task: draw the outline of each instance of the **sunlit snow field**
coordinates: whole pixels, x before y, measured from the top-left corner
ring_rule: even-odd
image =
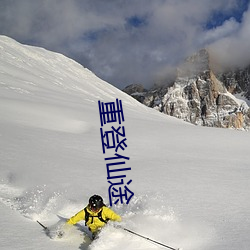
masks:
[[[136,250],[163,249],[163,247],[109,225],[102,231],[99,238],[91,243],[83,231],[83,223],[70,229],[62,239],[50,239],[36,222],[37,219],[51,228],[60,220],[58,216],[69,218],[85,206],[92,194],[102,195],[108,206],[108,188],[106,167],[101,143],[98,101],[113,102],[117,98],[122,101],[125,119],[124,123],[128,147],[124,151],[130,159],[126,164],[132,169],[126,174],[133,180],[130,186],[135,195],[128,205],[122,204],[111,207],[123,217],[122,226],[167,245],[185,250],[250,250],[250,158],[249,154],[250,136],[249,132],[232,130],[198,127],[164,115],[142,105],[124,93],[98,78],[91,72],[75,62],[61,55],[39,48],[22,45],[4,36],[0,36],[0,199],[1,224],[0,249],[43,249]]]

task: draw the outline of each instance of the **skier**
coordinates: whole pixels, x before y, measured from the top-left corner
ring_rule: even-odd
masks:
[[[109,208],[105,206],[105,205],[101,196],[97,195],[94,195],[89,198],[89,203],[86,207],[70,218],[67,222],[67,224],[73,225],[80,221],[81,220],[85,220],[85,224],[89,229],[92,233],[92,238],[94,239],[97,235],[101,228],[105,226],[105,225],[109,220],[121,222],[121,217]]]

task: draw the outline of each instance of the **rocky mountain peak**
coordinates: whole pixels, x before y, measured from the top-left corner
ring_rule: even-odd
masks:
[[[139,91],[128,93],[139,101],[150,107],[154,108],[168,115],[174,116],[197,125],[216,127],[243,129],[248,129],[250,126],[250,111],[249,107],[245,101],[237,98],[232,94],[236,93],[249,93],[244,88],[249,86],[250,75],[244,70],[239,73],[233,72],[229,72],[221,74],[215,74],[212,68],[210,57],[208,50],[203,49],[189,57],[178,67],[176,79],[171,86],[167,86],[155,87],[149,90]]]
[[[200,75],[204,74],[208,71],[210,70],[210,65],[209,54],[207,50],[206,49],[202,49],[193,55],[189,57],[178,67],[177,72],[177,77],[193,77],[196,75]]]

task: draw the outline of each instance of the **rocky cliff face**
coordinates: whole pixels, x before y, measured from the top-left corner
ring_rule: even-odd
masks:
[[[247,67],[243,69],[241,69],[229,70],[223,73],[218,73],[217,75],[218,79],[224,83],[228,91],[233,94],[242,94],[246,99],[250,100],[250,66]]]
[[[168,115],[174,116],[197,125],[216,127],[244,129],[250,129],[250,110],[246,102],[237,98],[232,94],[242,94],[245,98],[250,97],[250,92],[249,88],[250,82],[250,67],[246,69],[215,74],[211,68],[208,50],[201,50],[196,54],[188,58],[177,70],[177,76],[171,87],[167,86],[155,87],[147,91],[141,85],[129,85],[124,91],[131,95],[139,101],[148,106],[156,109]]]

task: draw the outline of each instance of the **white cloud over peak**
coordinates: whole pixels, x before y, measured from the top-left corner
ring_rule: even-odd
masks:
[[[216,40],[210,46],[211,51],[216,55],[218,62],[227,66],[244,66],[250,63],[250,58],[249,54],[250,48],[250,10],[249,10],[243,14],[242,22],[235,25],[235,29],[232,29],[232,32],[229,32],[226,36]],[[225,24],[224,27],[225,29]]]

